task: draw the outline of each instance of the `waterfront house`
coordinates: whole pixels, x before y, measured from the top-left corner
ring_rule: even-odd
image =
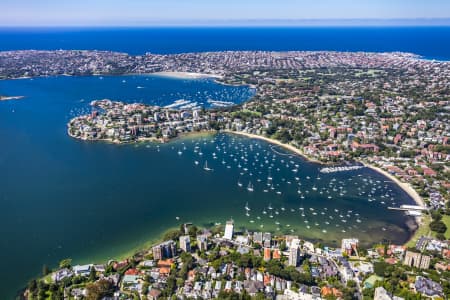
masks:
[[[73,267],[73,272],[76,274],[74,275],[84,276],[88,276],[90,273],[91,267],[94,265],[90,264],[86,264],[88,265],[77,265]]]

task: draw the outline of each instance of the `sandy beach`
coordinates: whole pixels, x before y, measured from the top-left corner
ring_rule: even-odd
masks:
[[[383,175],[388,178],[394,182],[410,196],[415,202],[418,206],[426,207],[426,206],[422,198],[414,189],[410,184],[401,181],[393,175],[382,169],[376,166],[365,163],[362,163],[367,167]],[[412,241],[414,246],[416,241],[422,235],[421,233],[420,227],[428,226],[424,220],[423,216],[416,216],[415,219],[418,227],[411,236],[408,241],[405,242],[404,245],[410,244]]]
[[[422,198],[410,185],[410,184],[402,182],[394,176],[385,171],[378,167],[366,163],[362,163],[367,167],[385,176],[394,182],[400,187],[415,201],[417,205],[426,206]],[[270,143],[274,144],[289,150],[309,160],[310,161],[323,164],[322,162],[312,159],[304,154],[301,150],[291,145],[285,144],[279,141],[262,136],[251,134],[244,132],[231,131],[227,130],[223,132],[234,134],[245,136],[250,138],[254,138],[263,140]]]
[[[311,158],[306,155],[299,149],[294,146],[287,144],[285,144],[277,140],[272,139],[262,136],[254,134],[252,134],[244,132],[233,131],[227,130],[223,130],[223,132],[233,134],[244,136],[251,138],[253,138],[263,140],[269,143],[279,146],[295,153],[303,157],[309,161],[316,163],[324,164],[324,163],[317,160]]]
[[[397,178],[391,174],[384,170],[376,166],[365,163],[363,163],[365,166],[373,170],[382,174],[387,177],[393,181],[399,186],[415,201],[417,205],[425,207],[425,204],[421,196],[412,188],[410,184],[403,182],[402,182]]]
[[[178,72],[165,71],[161,72],[157,72],[153,73],[155,75],[167,77],[183,79],[195,79],[210,78],[214,78],[218,79],[222,78],[222,76],[214,74],[195,73],[189,72]]]

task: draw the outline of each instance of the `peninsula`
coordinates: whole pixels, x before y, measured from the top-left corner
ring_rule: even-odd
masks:
[[[200,297],[205,290],[218,296],[221,291],[270,296],[275,290],[290,299],[325,297],[342,297],[347,291],[338,281],[344,282],[351,294],[362,293],[360,284],[364,284],[369,298],[374,291],[376,281],[383,281],[383,290],[408,298],[410,290],[406,286],[414,282],[415,291],[425,296],[443,296],[449,282],[438,284],[440,274],[448,274],[448,248],[450,211],[449,198],[450,124],[449,119],[450,63],[424,60],[415,55],[406,53],[326,52],[290,52],[236,51],[133,56],[123,53],[92,51],[0,51],[0,78],[67,75],[158,74],[194,78],[215,77],[218,82],[236,85],[244,84],[256,87],[256,95],[244,104],[210,109],[161,107],[103,99],[92,101],[92,113],[73,118],[68,124],[68,135],[85,140],[100,140],[123,143],[153,140],[167,141],[182,134],[200,131],[229,131],[278,143],[319,162],[339,164],[346,161],[357,160],[382,172],[399,183],[416,201],[419,206],[407,212],[420,219],[421,225],[413,239],[406,246],[388,245],[366,253],[376,261],[362,278],[348,277],[347,264],[341,257],[355,255],[357,241],[343,241],[343,251],[335,257],[333,253],[324,255],[321,247],[305,248],[287,236],[274,243],[259,245],[259,233],[251,240],[241,237],[237,242],[229,237],[223,246],[220,237],[229,235],[217,232],[210,252],[201,250],[193,257],[172,251],[172,255],[158,256],[158,249],[147,260],[119,262],[114,268],[122,285],[121,292],[130,293],[136,289],[155,300],[160,296]],[[271,265],[273,260],[298,268],[295,252],[300,250],[309,255],[301,274],[314,273],[323,280],[321,291],[312,289],[318,281],[311,282],[290,269]],[[64,267],[59,272],[97,278],[100,274],[89,266]],[[327,277],[334,267],[333,262],[321,272],[316,270],[329,259],[337,261],[342,273]],[[189,237],[198,239],[197,232],[182,238],[177,234],[178,244],[186,253]],[[151,276],[156,284],[149,290],[139,286],[145,276]],[[254,250],[267,251],[268,262],[264,265]],[[154,262],[164,273],[162,277],[153,278]],[[401,288],[389,290],[389,277]],[[246,263],[237,262],[245,254]],[[214,264],[223,252],[225,258]],[[413,272],[413,277],[403,276],[406,272]],[[405,247],[416,247],[414,251],[407,251]],[[430,271],[430,260],[436,263]],[[244,245],[248,252],[239,252]],[[110,270],[103,275],[115,275]],[[291,295],[292,285],[296,294]],[[164,261],[175,257],[175,261]]]
[[[223,83],[252,85],[258,90],[254,97],[242,105],[208,110],[162,108],[108,101],[94,101],[92,106],[104,109],[104,114],[94,110],[91,115],[77,117],[70,121],[68,131],[71,136],[82,139],[107,140],[119,143],[149,139],[165,141],[184,133],[206,130],[225,130],[265,137],[287,144],[309,158],[322,162],[333,163],[356,159],[408,184],[402,187],[421,205],[435,211],[448,210],[449,171],[446,162],[450,160],[449,131],[449,82],[450,63],[424,60],[415,55],[404,53],[326,52],[242,52],[238,51],[165,55],[149,54],[137,57],[121,53],[89,51],[17,51],[0,53],[5,67],[0,72],[5,77],[69,74],[74,75],[134,73],[154,73],[173,76],[203,77],[208,75]],[[8,60],[20,57],[25,73],[18,74],[8,67]],[[431,221],[426,215],[421,221],[426,229]],[[87,62],[96,70],[76,66]],[[29,61],[41,61],[28,71]],[[439,238],[444,238],[445,230],[440,229]],[[71,69],[63,68],[69,60]]]

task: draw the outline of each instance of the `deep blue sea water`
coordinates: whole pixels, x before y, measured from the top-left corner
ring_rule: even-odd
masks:
[[[279,27],[271,28],[257,27],[235,28],[197,28],[68,28],[54,29],[44,28],[26,29],[0,28],[0,50],[31,49],[89,49],[123,51],[132,54],[142,54],[147,52],[158,53],[169,53],[234,50],[322,50],[345,51],[371,51],[375,52],[398,51],[415,53],[429,59],[450,60],[450,27],[289,27]]]

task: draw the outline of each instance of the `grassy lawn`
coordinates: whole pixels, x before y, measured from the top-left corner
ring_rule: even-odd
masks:
[[[422,236],[428,236],[431,232],[430,228],[429,230],[429,225],[431,221],[431,216],[423,214],[421,223],[411,239],[410,239],[406,245],[408,247],[414,247],[418,239]],[[448,229],[447,232],[449,231]]]
[[[445,224],[447,228],[447,232],[446,230],[445,235],[446,239],[450,239],[450,216],[446,215],[445,214],[442,218],[442,220]]]

